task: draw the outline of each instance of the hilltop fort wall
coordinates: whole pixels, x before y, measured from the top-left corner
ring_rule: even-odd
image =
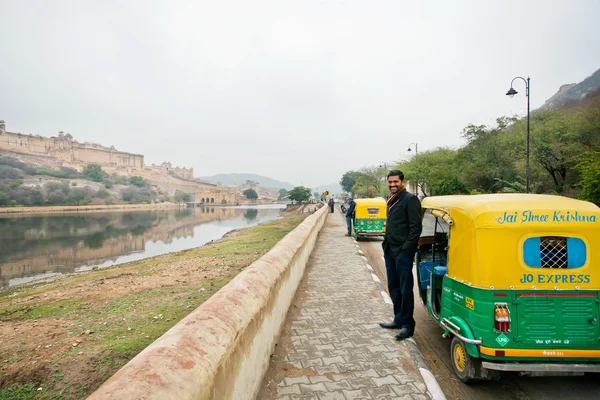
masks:
[[[4,121],[0,119],[0,149],[6,150],[18,153],[51,158],[61,162],[68,166],[80,169],[84,166],[91,163],[126,171],[145,170],[165,175],[170,175],[181,179],[194,180],[193,168],[187,168],[173,167],[170,162],[165,162],[158,166],[145,166],[143,155],[119,151],[113,146],[107,147],[97,143],[85,142],[81,143],[75,140],[71,134],[60,131],[57,137],[46,137],[37,135],[8,132]]]

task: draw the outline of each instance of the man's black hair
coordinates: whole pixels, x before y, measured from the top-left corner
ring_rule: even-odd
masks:
[[[387,178],[389,178],[391,176],[398,176],[400,180],[404,180],[404,175],[401,171],[397,170],[392,170],[388,173]]]

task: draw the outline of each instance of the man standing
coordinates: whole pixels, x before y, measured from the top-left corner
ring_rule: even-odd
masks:
[[[334,205],[335,203],[333,197],[331,197],[328,203],[328,204],[330,208],[330,212],[333,213],[334,211]]]
[[[414,299],[413,288],[414,284],[412,268],[414,258],[422,228],[421,204],[417,197],[407,191],[403,173],[398,170],[391,170],[387,176],[390,193],[387,203],[387,220],[385,237],[382,245],[384,253],[389,291],[393,304],[394,319],[390,322],[379,323],[381,327],[391,329],[401,329],[395,338],[398,340],[404,340],[414,335],[415,323],[413,316],[414,306]]]
[[[348,232],[345,236],[351,236],[352,232],[352,222],[353,216],[355,209],[356,204],[351,196],[348,199],[349,204],[348,208],[345,213],[348,230]]]

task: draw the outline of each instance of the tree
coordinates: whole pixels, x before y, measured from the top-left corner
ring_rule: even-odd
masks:
[[[174,196],[175,202],[180,203],[185,202],[189,202],[191,199],[191,197],[189,193],[187,193],[177,190]]]
[[[512,127],[518,119],[512,118],[497,118],[497,126],[491,127],[469,124],[463,131],[461,136],[468,141],[466,146],[458,150],[456,159],[453,161],[461,181],[471,188],[485,192],[496,191],[499,187],[501,181],[513,182],[519,180],[519,174],[517,170],[524,171],[525,149],[524,140],[525,136],[524,132],[518,132]],[[517,168],[518,164],[523,164],[523,168]]]
[[[458,163],[456,151],[448,148],[439,148],[435,150],[422,152],[409,161],[400,165],[399,169],[403,171],[406,180],[415,180],[419,182],[419,186],[424,195],[443,195],[467,193],[468,191],[466,186],[459,176],[460,169],[457,167]]]
[[[288,195],[288,191],[285,189],[280,189],[279,193],[278,200],[284,200]]]
[[[258,199],[258,195],[255,190],[250,188],[243,191],[243,194],[246,198],[251,200]]]
[[[74,188],[69,192],[68,199],[69,201],[78,205],[80,205],[82,201],[86,198],[87,194],[88,194],[86,189],[82,188]]]
[[[129,178],[129,183],[135,186],[140,187],[144,187],[145,185],[144,179],[142,177],[138,176],[133,176]]]
[[[83,174],[86,179],[96,182],[102,182],[104,178],[107,174],[103,171],[100,165],[94,164],[88,164],[83,170]]]
[[[580,189],[579,197],[584,200],[591,201],[600,206],[600,151],[595,152],[589,152],[585,153],[578,158],[579,162],[575,167],[580,174],[580,179],[578,185],[577,185]]]
[[[56,190],[49,192],[47,195],[47,202],[51,204],[55,204],[57,205],[64,204],[64,203],[67,198],[67,197],[62,190]]]
[[[339,183],[343,190],[348,193],[352,194],[353,192],[352,193],[353,188],[356,183],[357,180],[360,175],[360,172],[354,171],[347,171],[342,177],[342,178]]]
[[[311,190],[312,189],[301,186],[297,186],[288,192],[288,196],[290,200],[294,201],[299,202],[305,201],[309,199],[311,194]]]
[[[2,190],[0,190],[0,205],[4,205],[8,204],[9,198],[7,193],[6,193]]]

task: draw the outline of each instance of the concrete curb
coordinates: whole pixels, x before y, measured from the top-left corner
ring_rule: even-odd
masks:
[[[241,272],[221,289],[126,364],[94,392],[88,399],[108,400],[113,399],[179,399],[251,399],[258,394],[279,334],[321,229],[327,217],[327,208],[323,207],[310,216],[282,239],[268,252]]]
[[[410,339],[403,341],[406,343],[418,369],[425,383],[430,396],[434,400],[447,400],[437,380],[431,371],[417,344],[412,337]],[[391,308],[394,306],[390,297],[387,293],[381,281],[366,258],[357,241],[353,238],[354,243],[358,250],[358,253],[365,262],[367,270],[369,271],[373,280],[377,286],[382,296],[385,303]]]

